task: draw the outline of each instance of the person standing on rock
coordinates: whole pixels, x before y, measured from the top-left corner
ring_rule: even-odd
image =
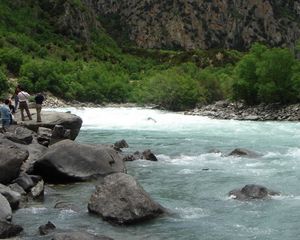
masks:
[[[41,122],[42,121],[41,118],[41,112],[42,106],[44,99],[44,95],[43,97],[42,93],[38,93],[35,97],[36,108],[37,118],[37,122]]]
[[[6,131],[5,127],[9,126],[11,122],[11,112],[9,108],[9,99],[5,99],[4,103],[0,108],[1,119],[2,119],[1,121],[3,130]]]
[[[14,106],[16,112],[19,106],[19,101],[18,94],[20,91],[20,87],[18,84],[13,95],[11,98],[12,99],[16,100],[15,101]]]
[[[25,110],[29,119],[29,120],[33,120],[32,119],[29,109],[28,104],[28,100],[30,96],[29,94],[21,89],[20,88],[20,92],[18,94],[19,103],[19,107],[21,112],[21,120],[24,121],[25,121],[24,113],[24,109]]]

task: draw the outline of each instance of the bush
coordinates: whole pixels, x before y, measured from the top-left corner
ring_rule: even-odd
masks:
[[[158,73],[144,80],[143,84],[140,88],[138,94],[139,97],[142,102],[158,104],[167,109],[176,111],[194,107],[198,101],[200,96],[198,83],[187,74],[180,71],[182,69],[173,68],[168,70]]]
[[[270,103],[274,102],[289,103],[299,100],[297,94],[295,94],[295,89],[299,87],[294,87],[297,77],[295,77],[293,73],[297,62],[292,53],[287,49],[274,48],[270,49],[260,44],[255,44],[251,49],[249,53],[245,55],[235,68],[235,82],[233,85],[233,97],[237,100],[244,100],[248,105],[256,104],[261,102]]]
[[[0,70],[0,93],[1,95],[7,91],[9,87],[6,75]]]
[[[17,48],[4,48],[0,50],[0,64],[5,64],[7,68],[10,72],[15,74],[18,75],[20,70],[20,68],[23,62],[23,55],[22,51]]]

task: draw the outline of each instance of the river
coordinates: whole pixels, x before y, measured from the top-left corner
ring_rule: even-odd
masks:
[[[300,189],[299,185],[300,169],[300,122],[260,122],[225,120],[216,120],[198,116],[192,116],[142,108],[93,108],[79,109],[57,109],[63,111],[69,110],[83,118],[82,129],[76,141],[83,143],[113,143],[124,138],[130,146],[125,151],[129,153],[139,150],[151,149],[158,158],[158,162],[140,160],[127,163],[128,173],[136,178],[146,191],[159,203],[170,210],[174,214],[142,224],[126,227],[113,226],[92,215],[88,214],[87,203],[94,188],[94,183],[80,183],[69,185],[48,186],[44,202],[34,202],[14,213],[14,222],[21,224],[24,228],[23,239],[39,239],[36,237],[38,227],[50,220],[59,228],[83,230],[93,233],[106,235],[117,240],[140,240],[145,239],[156,240],[165,239],[208,240],[273,239],[296,240],[300,234]],[[267,201],[240,202],[232,199],[227,195],[229,191],[252,183],[261,184],[282,194]],[[226,155],[235,148],[247,148],[263,155],[257,158],[243,158]],[[75,204],[78,211],[53,209],[57,201],[64,201]]]

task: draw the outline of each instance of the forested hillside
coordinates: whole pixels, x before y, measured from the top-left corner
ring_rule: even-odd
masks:
[[[132,39],[132,29],[124,19],[120,9],[128,10],[133,5],[126,5],[123,1],[69,0],[1,0],[0,5],[0,91],[4,96],[13,86],[7,78],[17,78],[19,83],[30,92],[48,91],[57,96],[69,100],[88,101],[97,103],[112,102],[129,102],[154,103],[171,110],[180,110],[194,107],[198,104],[205,104],[221,99],[244,100],[249,104],[264,102],[279,102],[287,103],[300,101],[300,68],[299,63],[294,56],[297,50],[293,47],[285,48],[270,48],[266,37],[263,42],[267,45],[253,44],[255,39],[243,45],[245,49],[252,45],[250,52],[239,52],[234,49],[226,49],[230,45],[220,44],[202,47],[195,44],[193,48],[186,49],[173,45],[151,45]],[[285,5],[288,16],[284,18],[297,25],[298,13],[290,10],[289,5]],[[145,19],[152,14],[148,10],[153,8],[154,1],[139,1],[136,6],[146,2],[150,4],[144,11]],[[287,39],[281,38],[281,46],[295,46],[296,40],[291,38]],[[295,37],[298,31],[291,27],[284,30]],[[172,10],[182,11],[179,3],[184,1],[178,1],[178,5],[172,5]],[[278,29],[283,27],[281,18]],[[136,18],[136,24],[143,20]]]

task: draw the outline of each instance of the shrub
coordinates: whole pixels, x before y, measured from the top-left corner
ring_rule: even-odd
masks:
[[[295,87],[293,81],[293,77],[295,83],[297,78],[293,75],[294,67],[297,62],[292,53],[287,49],[274,48],[269,49],[263,45],[255,44],[251,49],[249,53],[245,55],[235,68],[235,82],[233,85],[233,97],[237,100],[243,100],[250,105],[262,102],[270,103],[274,102],[289,103],[297,100],[297,94],[295,94]]]
[[[17,48],[4,48],[0,50],[0,64],[5,64],[7,68],[10,72],[15,74],[18,75],[20,70],[20,68],[23,62],[23,54],[21,50]]]
[[[0,93],[1,95],[7,91],[9,87],[6,75],[0,70]]]
[[[167,109],[176,111],[194,107],[198,101],[199,97],[200,97],[198,83],[187,74],[180,71],[180,69],[173,68],[156,74],[150,77],[143,82],[143,87],[141,85],[138,93],[140,98],[142,102],[154,103],[158,104]]]

